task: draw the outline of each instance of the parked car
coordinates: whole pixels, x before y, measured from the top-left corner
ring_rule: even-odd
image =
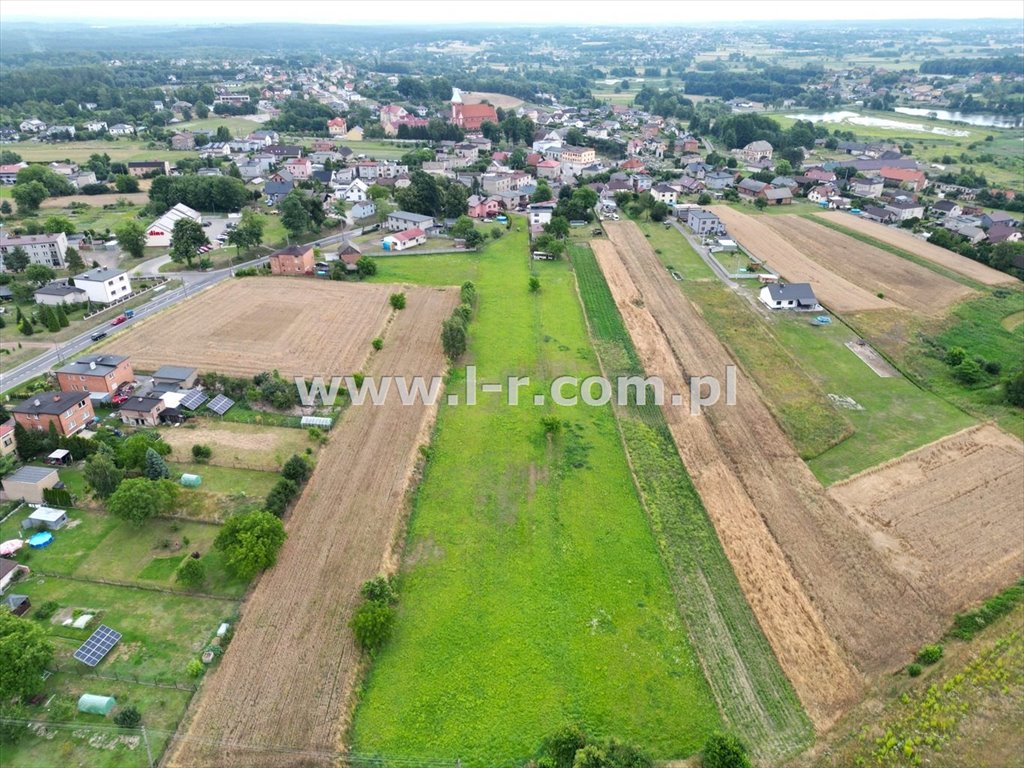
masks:
[[[111,398],[111,402],[115,405],[120,405],[128,401],[130,394],[126,393],[122,394],[116,394]]]

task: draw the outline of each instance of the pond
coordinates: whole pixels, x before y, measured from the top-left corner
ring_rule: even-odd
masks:
[[[787,118],[809,121],[813,123],[819,122],[856,125],[896,131],[909,131],[957,137],[965,137],[969,135],[968,131],[896,120],[864,115],[850,111],[835,111],[826,113],[808,114],[787,114]]]
[[[965,113],[957,111],[939,110],[922,108],[896,107],[894,112],[917,117],[933,117],[939,121],[959,122],[979,127],[1020,128],[1024,119],[1020,116],[1007,116],[983,113]]]

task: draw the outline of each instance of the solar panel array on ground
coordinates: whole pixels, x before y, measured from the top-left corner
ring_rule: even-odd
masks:
[[[95,667],[107,654],[116,643],[121,639],[122,634],[105,625],[101,625],[74,653],[74,658],[91,667]]]
[[[181,406],[190,410],[195,410],[210,398],[200,390],[196,389],[192,390],[188,391],[181,401]]]
[[[218,415],[222,415],[234,405],[235,401],[223,395],[218,395],[206,405],[208,406],[206,407]]]

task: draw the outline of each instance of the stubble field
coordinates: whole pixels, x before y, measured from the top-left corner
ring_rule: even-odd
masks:
[[[359,371],[371,348],[371,339],[380,335],[391,313],[387,296],[399,288],[385,285],[360,285],[303,278],[257,277],[226,281],[117,336],[106,344],[120,354],[131,356],[135,370],[152,371],[165,364],[194,367],[202,371],[238,376],[249,376],[275,368],[283,377],[350,374]],[[428,292],[412,288],[409,297],[410,304]]]

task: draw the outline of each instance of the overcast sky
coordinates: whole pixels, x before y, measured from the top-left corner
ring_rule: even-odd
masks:
[[[0,16],[4,21],[25,20],[109,23],[193,23],[232,21],[343,24],[405,24],[472,23],[608,25],[732,21],[941,19],[1016,18],[1024,20],[1024,2],[1017,0],[858,0],[826,3],[819,0],[618,0],[519,0],[509,3],[474,0],[334,0],[176,0],[172,2],[148,0],[3,0]]]

